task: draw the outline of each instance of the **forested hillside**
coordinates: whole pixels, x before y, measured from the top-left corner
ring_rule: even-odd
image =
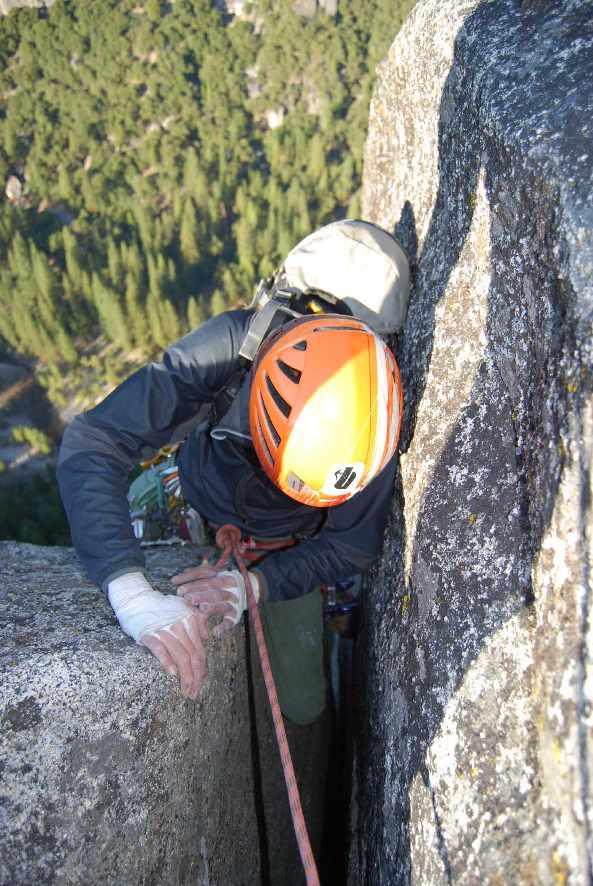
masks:
[[[116,380],[126,357],[146,357],[210,314],[248,298],[257,278],[270,272],[293,243],[317,224],[357,211],[363,145],[373,70],[413,3],[408,0],[352,0],[340,3],[338,16],[298,17],[286,0],[257,0],[244,20],[231,19],[206,0],[178,0],[174,3],[125,0],[58,0],[50,10],[19,9],[0,21],[0,181],[10,184],[0,210],[0,334],[17,352],[36,358],[53,400],[61,403],[77,377],[72,368],[94,366],[100,387]],[[99,333],[111,349],[91,348]]]
[[[414,0],[340,0],[335,17],[320,10],[311,18],[296,15],[289,0],[256,0],[234,18],[207,0],[68,0],[59,0],[49,9],[18,8],[0,20],[0,351],[26,358],[57,409],[75,411],[94,402],[135,367],[211,314],[249,300],[258,277],[269,274],[296,241],[316,226],[334,218],[358,214],[362,156],[374,70],[411,7]]]

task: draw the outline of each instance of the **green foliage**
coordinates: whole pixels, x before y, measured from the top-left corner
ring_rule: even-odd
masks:
[[[22,425],[13,427],[11,431],[11,437],[14,442],[28,444],[36,454],[49,455],[54,448],[52,440],[42,431],[36,427]]]
[[[40,544],[71,545],[70,535],[54,472],[49,470],[45,475],[39,475],[26,482],[20,482],[16,485],[0,485],[0,538],[6,540],[25,541]]]
[[[250,20],[228,19],[211,0],[58,0],[46,11],[20,7],[0,20],[0,341],[37,362],[37,372],[55,405],[65,405],[82,387],[87,404],[130,371],[130,361],[145,359],[212,314],[249,301],[258,277],[270,274],[297,240],[329,220],[359,214],[363,147],[375,66],[388,47],[415,0],[341,0],[335,18],[320,12],[308,20],[294,14],[292,0],[253,0]],[[18,206],[4,198],[3,181],[16,174],[24,187]]]

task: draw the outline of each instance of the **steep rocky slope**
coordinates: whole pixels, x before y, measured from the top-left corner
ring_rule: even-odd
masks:
[[[419,3],[381,66],[372,106],[365,169],[364,215],[400,235],[416,268],[409,317],[398,351],[407,395],[400,475],[383,561],[369,585],[364,685],[368,705],[358,747],[358,816],[353,828],[352,884],[446,883],[591,883],[592,845],[591,523],[593,251],[593,5],[589,2],[425,0]]]

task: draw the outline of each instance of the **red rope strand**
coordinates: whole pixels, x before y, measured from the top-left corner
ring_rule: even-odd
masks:
[[[259,656],[269,701],[286,784],[293,825],[306,878],[307,886],[320,886],[319,877],[306,825],[296,778],[269,658],[260,615],[243,557],[244,549],[240,529],[228,524],[217,530],[216,543],[223,551],[217,566],[225,565],[233,554],[246,586],[249,612],[255,632]]]

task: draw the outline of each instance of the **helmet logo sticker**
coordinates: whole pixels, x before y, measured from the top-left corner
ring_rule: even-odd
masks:
[[[348,464],[335,464],[330,470],[326,478],[322,491],[324,494],[333,495],[343,494],[347,491],[350,495],[359,487],[364,473],[365,465],[361,461]]]
[[[286,482],[288,487],[297,493],[299,493],[302,501],[304,497],[309,497],[313,500],[317,493],[294,473],[295,472],[289,471],[286,477]]]
[[[287,475],[286,480],[288,487],[296,492],[301,492],[305,484],[294,472],[290,471]]]
[[[349,466],[340,471],[336,471],[334,475],[336,479],[335,484],[336,488],[345,489],[356,479],[356,473],[353,468],[354,467]]]

